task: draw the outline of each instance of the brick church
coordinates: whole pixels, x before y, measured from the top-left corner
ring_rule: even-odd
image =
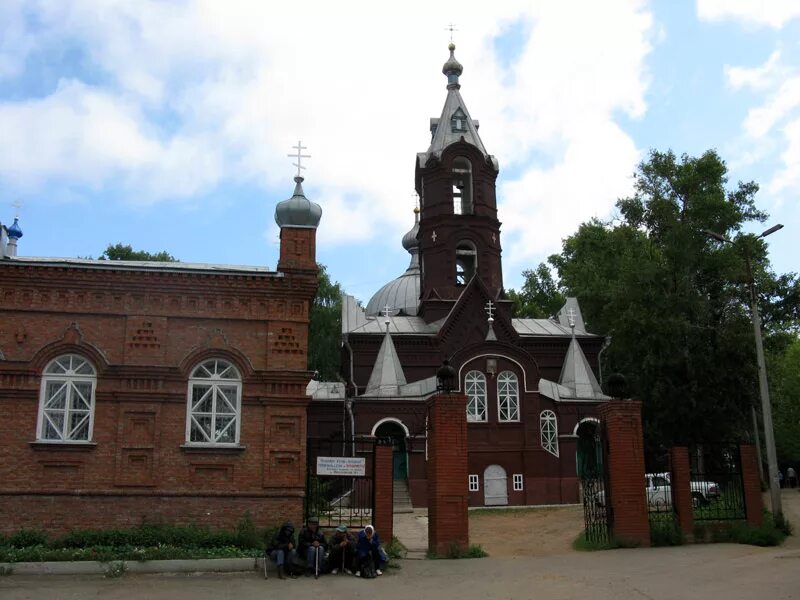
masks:
[[[442,70],[447,79],[447,93],[440,117],[430,119],[430,145],[415,160],[415,187],[420,200],[412,229],[401,240],[410,257],[410,265],[400,277],[384,285],[363,308],[353,297],[345,296],[342,311],[342,379],[345,383],[310,382],[309,391],[313,398],[309,411],[309,435],[316,437],[388,436],[394,440],[394,486],[414,506],[426,505],[427,416],[425,400],[437,390],[436,373],[446,358],[456,372],[455,390],[467,396],[468,489],[470,506],[577,503],[579,492],[576,460],[581,439],[594,440],[597,406],[606,400],[593,371],[605,340],[587,332],[576,299],[570,298],[555,319],[513,319],[502,281],[501,231],[496,198],[497,159],[488,152],[479,136],[479,122],[472,118],[461,95],[459,79],[463,69],[450,44],[450,56]]]
[[[248,512],[259,526],[301,517],[305,486],[306,388],[311,375],[307,369],[308,317],[317,286],[315,237],[322,210],[305,196],[298,176],[293,197],[277,205],[275,217],[280,227],[280,258],[276,269],[198,264],[24,257],[17,254],[22,231],[18,221],[0,228],[0,483],[0,533],[27,527],[59,531],[75,528],[134,526],[150,520],[232,527]]]

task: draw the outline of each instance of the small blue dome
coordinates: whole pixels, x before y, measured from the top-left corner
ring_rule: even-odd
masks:
[[[322,210],[319,205],[307,199],[302,188],[303,177],[295,177],[296,186],[292,197],[279,203],[276,207],[275,214],[275,220],[279,227],[294,227],[317,228],[321,218]]]
[[[18,240],[19,238],[23,237],[23,233],[18,223],[18,217],[15,217],[13,224],[7,229],[8,237],[12,239]]]

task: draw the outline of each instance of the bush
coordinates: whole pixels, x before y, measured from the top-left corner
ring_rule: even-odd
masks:
[[[45,545],[48,541],[47,536],[43,531],[31,529],[21,529],[7,538],[7,545],[13,548],[21,548],[30,546]]]
[[[392,536],[391,540],[389,544],[385,549],[387,555],[390,560],[402,559],[406,556],[408,551],[404,544],[395,536]]]
[[[650,514],[650,536],[651,546],[675,546],[684,544],[684,536],[677,523],[673,515],[667,515],[664,519],[658,514],[654,515]]]
[[[450,544],[447,549],[446,554],[443,556],[430,552],[427,553],[427,557],[431,559],[440,559],[444,558],[449,559],[464,559],[483,558],[488,556],[488,554],[479,544],[473,544],[466,547],[456,544]]]

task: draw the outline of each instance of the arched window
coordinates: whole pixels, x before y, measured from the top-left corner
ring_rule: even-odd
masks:
[[[92,364],[80,355],[68,354],[59,357],[50,362],[44,370],[41,386],[37,432],[37,439],[43,441],[86,442],[92,439],[96,381],[96,371]]]
[[[519,397],[518,380],[515,374],[509,371],[503,371],[498,377],[497,381],[498,397],[498,418],[500,422],[519,421]]]
[[[452,169],[452,188],[454,208],[454,214],[459,215],[469,215],[473,214],[473,193],[471,163],[466,157],[458,157],[454,159]]]
[[[456,251],[456,285],[461,286],[466,285],[472,278],[475,274],[477,265],[477,251],[474,245],[468,241],[463,241],[458,244]]]
[[[557,419],[555,413],[550,410],[543,410],[540,415],[540,424],[541,444],[543,449],[557,457],[559,456],[558,433]]]
[[[486,379],[484,374],[478,371],[471,371],[466,374],[465,381],[465,390],[468,398],[467,411],[467,418],[468,422],[483,422],[487,421],[487,400]]]
[[[219,359],[211,359],[203,362],[194,369],[189,380],[186,440],[188,444],[239,444],[241,406],[241,378],[237,369],[229,362]]]

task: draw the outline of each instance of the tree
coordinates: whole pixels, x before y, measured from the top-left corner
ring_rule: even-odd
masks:
[[[341,314],[343,290],[338,282],[332,282],[325,266],[320,264],[318,278],[318,290],[310,311],[308,363],[310,369],[318,372],[317,378],[322,381],[336,381],[339,375],[341,359]]]
[[[777,452],[779,463],[786,466],[793,465],[797,471],[797,467],[800,463],[800,338],[794,337],[784,352],[772,354],[768,362],[770,381],[770,393],[773,410],[773,417]]]
[[[512,302],[512,315],[517,318],[547,318],[555,315],[564,304],[566,300],[553,278],[552,272],[546,263],[540,263],[535,270],[524,270],[522,274],[525,280],[519,293],[510,288],[507,293],[508,297]]]
[[[141,261],[172,262],[180,262],[165,250],[157,253],[152,253],[141,250],[133,250],[132,245],[125,245],[121,243],[113,244],[109,244],[105,251],[98,259],[101,260],[118,260]]]
[[[756,183],[748,182],[727,190],[727,167],[713,150],[697,158],[653,151],[634,173],[634,196],[617,201],[620,218],[612,224],[594,220],[580,226],[578,232],[564,241],[561,254],[550,257],[551,264],[557,268],[564,291],[579,298],[586,320],[592,323],[594,333],[612,336],[612,344],[604,356],[604,372],[621,371],[627,378],[630,394],[644,401],[645,429],[649,445],[732,439],[750,432],[750,406],[757,398],[754,346],[748,308],[743,250],[749,251],[764,313],[771,316],[774,331],[781,331],[792,317],[785,295],[798,285],[794,274],[779,279],[770,271],[764,241],[739,233],[735,245],[722,245],[702,232],[710,229],[731,239],[749,221],[763,221],[767,216],[755,207]]]

